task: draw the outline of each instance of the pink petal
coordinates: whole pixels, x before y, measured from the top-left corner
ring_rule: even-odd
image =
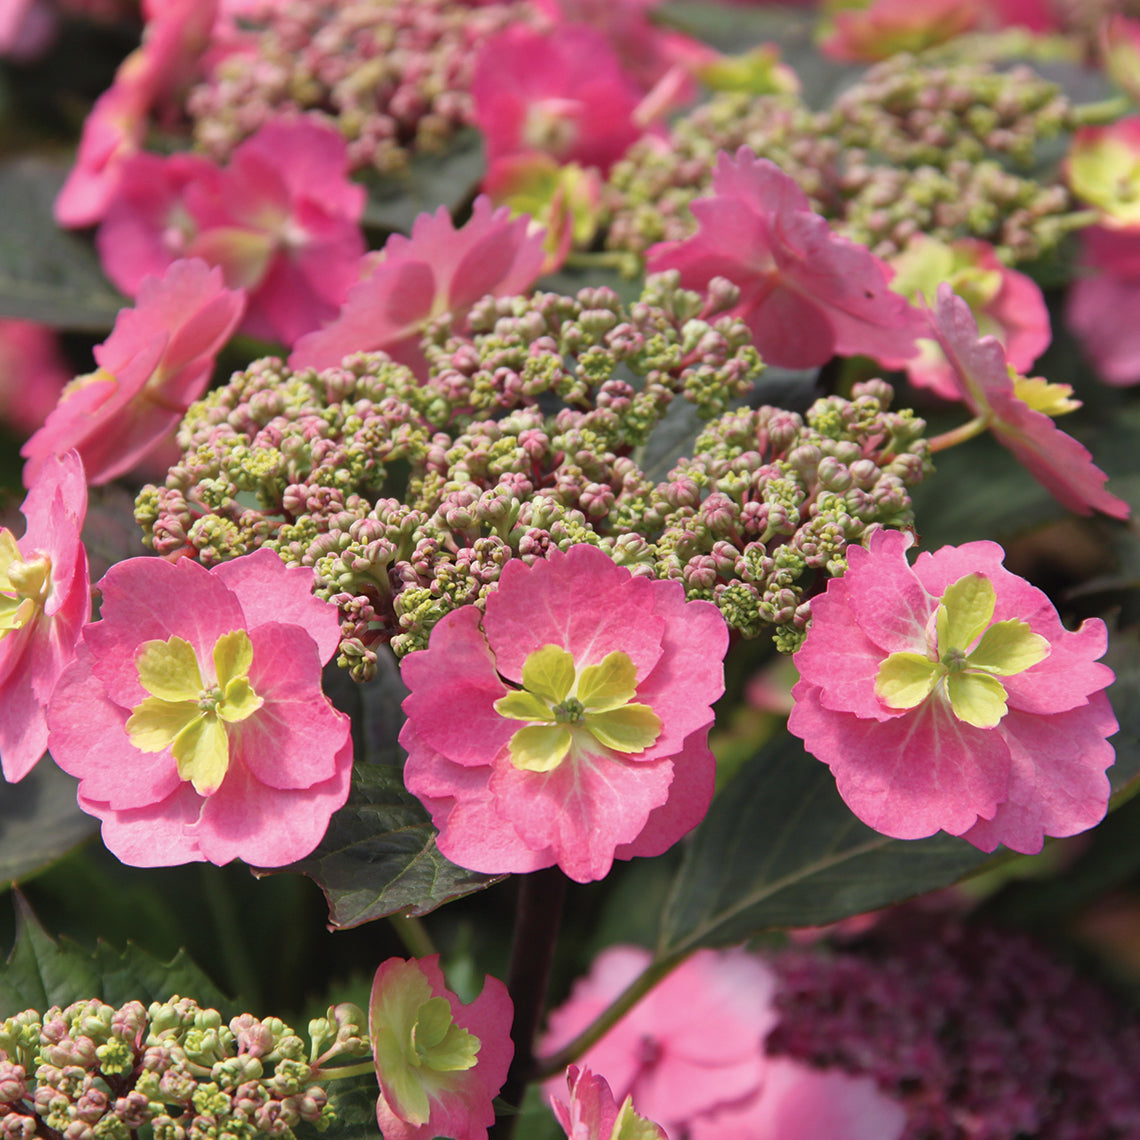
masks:
[[[846,713],[832,712],[820,704],[818,687],[801,680],[792,690],[796,703],[788,723],[789,731],[802,739],[807,750],[830,766],[842,798],[861,821],[883,834],[902,839],[923,838],[941,830],[960,835],[980,818],[989,819],[1009,793],[1011,760],[1008,747],[998,732],[974,728],[958,720],[941,699],[931,698],[905,715],[883,722],[863,720]]]
[[[1042,849],[1044,836],[1070,836],[1097,825],[1105,814],[1111,789],[1105,771],[1115,760],[1114,748],[1104,739],[1117,731],[1118,724],[1105,694],[1096,692],[1086,706],[1048,716],[1031,715],[1011,709],[999,726],[1013,759],[1008,797],[990,820],[981,819],[963,835],[983,851],[993,851],[999,843],[1021,853],[1034,854]]]

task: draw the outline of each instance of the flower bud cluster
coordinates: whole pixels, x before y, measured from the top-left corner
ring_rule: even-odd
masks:
[[[294,1126],[303,1121],[324,1129],[334,1117],[324,1089],[316,1083],[324,1074],[320,1067],[335,1058],[368,1056],[364,1014],[354,1006],[338,1006],[310,1024],[312,1047],[307,1058],[303,1040],[279,1019],[240,1014],[227,1024],[216,1010],[200,1008],[193,1000],[176,997],[148,1008],[135,1000],[117,1009],[93,999],[50,1009],[42,1017],[32,1009],[0,1023],[0,1138],[26,1140],[34,1136],[57,1135],[67,1140],[126,1140],[147,1124],[156,1140],[250,1140],[264,1136],[292,1138]]]
[[[343,628],[338,662],[360,680],[374,674],[378,647],[388,643],[398,655],[424,646],[435,623],[456,607],[484,602],[511,557],[533,562],[552,548],[591,542],[637,574],[682,580],[690,596],[713,598],[734,627],[751,636],[772,624],[786,629],[789,647],[799,642],[805,598],[819,575],[842,572],[844,547],[874,525],[905,525],[910,521],[908,489],[925,473],[924,423],[888,410],[890,386],[870,381],[850,400],[820,401],[806,419],[774,409],[732,411],[762,367],[743,322],[715,313],[735,303],[736,289],[717,280],[706,297],[678,288],[676,272],[650,278],[640,300],[626,307],[610,289],[482,300],[468,315],[470,332],[459,336],[444,319],[423,340],[431,372],[424,384],[381,354],[352,355],[337,369],[291,373],[277,360],[259,361],[190,409],[178,437],[185,453],[162,486],[143,489],[135,511],[150,544],[166,557],[189,554],[210,565],[268,545],[290,563],[314,567],[317,593],[339,605]],[[689,457],[660,485],[649,479],[635,459],[678,394],[712,422]]]
[[[919,231],[947,242],[969,236],[990,241],[1008,263],[1033,259],[1052,249],[1076,222],[1072,201],[1059,175],[1044,180],[1014,172],[1033,163],[1037,144],[1077,127],[1075,110],[1057,86],[1023,66],[1004,72],[982,62],[924,64],[903,53],[871,69],[826,110],[814,113],[792,96],[720,95],[674,124],[668,148],[653,138],[640,141],[612,171],[606,197],[611,213],[608,243],[612,248],[642,252],[656,241],[685,239],[696,229],[687,206],[693,199],[709,193],[717,152],[746,146],[777,163],[799,183],[818,212],[830,219],[838,232],[867,245],[880,257],[890,257]]]
[[[469,88],[477,49],[488,37],[516,22],[534,22],[532,5],[514,0],[474,5],[457,0],[353,0],[335,4],[324,0],[288,0],[265,6],[240,35],[238,50],[223,55],[207,79],[190,93],[187,105],[198,147],[220,162],[269,118],[288,111],[318,111],[328,116],[348,140],[350,167],[355,170],[371,167],[385,174],[403,170],[412,152],[441,152],[458,129],[473,122]]]

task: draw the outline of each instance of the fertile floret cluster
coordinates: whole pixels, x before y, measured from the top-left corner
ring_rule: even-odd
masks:
[[[512,0],[475,5],[456,0],[354,0],[345,4],[323,0],[292,0],[266,6],[255,17],[244,21],[238,45],[215,64],[209,78],[192,91],[187,102],[197,145],[218,161],[226,160],[234,147],[271,117],[290,110],[319,111],[330,117],[348,141],[350,167],[389,173],[403,169],[413,151],[440,152],[460,127],[473,123],[469,89],[477,47],[492,35],[517,22],[534,22],[532,5]]]
[[[190,554],[208,565],[269,545],[288,562],[315,568],[317,592],[341,607],[341,664],[362,679],[373,673],[378,646],[390,642],[397,655],[425,646],[434,623],[458,606],[483,603],[509,558],[533,562],[551,549],[591,542],[637,574],[682,580],[690,597],[714,600],[734,628],[753,636],[770,624],[786,629],[786,649],[797,647],[817,575],[843,573],[843,549],[875,525],[906,525],[911,520],[908,489],[922,477],[927,457],[921,419],[888,411],[890,388],[879,381],[861,385],[852,400],[822,399],[803,417],[777,409],[727,410],[748,393],[762,366],[742,321],[715,314],[736,301],[736,289],[718,280],[707,298],[678,288],[675,273],[651,278],[640,301],[626,307],[609,289],[484,300],[469,313],[470,335],[458,336],[442,321],[424,339],[430,377],[423,383],[379,353],[347,357],[340,368],[289,372],[277,359],[259,361],[189,410],[179,438],[185,453],[162,486],[144,489],[135,512],[152,546],[162,555]],[[713,422],[663,482],[651,480],[637,460],[677,394]]]
[[[176,998],[146,1007],[136,1000],[116,1009],[94,999],[49,1009],[43,1016],[31,1009],[0,1023],[0,1135],[7,1140],[30,1140],[31,1136],[56,1135],[72,1140],[126,1140],[148,1124],[156,1140],[249,1140],[269,1135],[291,1140],[294,1126],[303,1121],[324,1129],[334,1118],[324,1090],[316,1081],[322,1067],[334,1058],[366,1057],[370,1050],[362,1011],[348,1004],[330,1008],[327,1017],[310,1022],[311,1049],[279,1019],[240,1015],[225,1023],[217,1010],[200,1008],[192,999]]]
[[[778,164],[802,186],[817,211],[832,221],[837,232],[869,246],[878,257],[891,257],[917,232],[949,241],[970,236],[990,241],[1008,263],[1032,259],[1051,249],[1073,227],[1071,198],[1059,178],[1026,177],[1009,167],[1029,168],[1039,143],[1078,126],[1074,109],[1058,87],[1025,66],[1002,72],[985,63],[922,64],[904,53],[876,66],[825,110],[814,113],[792,95],[720,95],[675,123],[668,148],[651,138],[636,144],[613,170],[607,194],[612,213],[608,242],[612,248],[642,252],[656,241],[685,239],[696,229],[687,204],[709,193],[718,150],[734,153],[743,145]]]

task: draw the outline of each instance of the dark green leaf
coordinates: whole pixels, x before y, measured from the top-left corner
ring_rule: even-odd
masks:
[[[444,154],[416,154],[405,174],[377,177],[371,181],[364,220],[367,226],[407,233],[418,214],[435,211],[441,204],[454,212],[472,196],[485,171],[485,160],[480,133],[472,128],[458,134]]]
[[[21,783],[4,786],[0,798],[0,888],[32,877],[91,836],[98,829],[98,821],[79,810],[76,800],[76,780],[66,775],[45,757]]]
[[[1110,638],[1108,651],[1103,660],[1114,670],[1117,679],[1107,692],[1120,726],[1119,732],[1111,739],[1116,752],[1116,762],[1108,773],[1113,790],[1118,791],[1140,774],[1140,640],[1135,629],[1125,633],[1113,634]]]
[[[53,940],[44,930],[21,897],[16,895],[20,923],[16,943],[5,967],[0,972],[0,1019],[33,1007],[42,1013],[53,1005],[65,1006],[77,1000],[96,999],[118,1007],[134,999],[146,1005],[153,1001],[166,1001],[174,994],[192,998],[202,1006],[226,1010],[228,1000],[182,950],[167,964],[132,944],[122,954],[101,941],[92,953],[68,939]]]
[[[156,1001],[165,1002],[175,995],[192,998],[201,1006],[225,1011],[231,1003],[189,956],[185,950],[180,950],[170,962],[164,963],[136,945],[128,944],[127,949],[121,954],[104,942],[99,942],[93,959],[101,980],[100,1000],[117,1007],[135,999],[146,1005]]]
[[[333,818],[324,839],[312,855],[286,868],[309,875],[320,887],[328,900],[331,926],[345,929],[395,913],[423,915],[454,899],[485,888],[497,879],[455,866],[439,853],[435,841],[436,832],[420,802],[404,789],[399,768],[389,764],[357,764],[348,803]]]
[[[69,330],[103,332],[111,328],[120,309],[129,303],[108,284],[90,241],[60,229],[52,217],[52,205],[65,176],[67,168],[41,159],[23,159],[0,166],[0,215],[4,220],[0,232],[0,316],[31,319]]]
[[[100,995],[98,970],[90,955],[80,951],[73,945],[58,944],[47,935],[20,895],[16,895],[19,923],[16,943],[5,967],[0,973],[0,1018],[6,1018],[28,1009],[35,1009],[42,1013],[53,1005],[66,1005],[83,998],[96,998]]]
[[[946,886],[980,865],[988,857],[960,839],[943,835],[907,842],[886,838],[859,822],[840,799],[828,768],[805,753],[799,741],[785,733],[759,752],[725,788],[694,835],[662,917],[658,955],[740,941],[762,930],[826,924]]]

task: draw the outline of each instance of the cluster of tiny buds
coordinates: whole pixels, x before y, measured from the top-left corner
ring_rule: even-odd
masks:
[[[705,296],[680,289],[676,272],[650,278],[640,301],[626,307],[608,289],[483,300],[471,311],[467,335],[441,322],[423,340],[432,370],[424,383],[380,354],[349,356],[338,369],[292,373],[276,360],[259,361],[189,410],[179,437],[185,453],[162,486],[143,489],[135,512],[150,544],[163,556],[191,555],[208,565],[269,545],[288,562],[314,568],[317,593],[339,605],[342,627],[339,663],[360,680],[373,675],[382,645],[401,655],[424,646],[435,623],[458,606],[484,603],[509,558],[532,561],[579,542],[597,545],[635,573],[682,581],[690,597],[713,599],[733,628],[750,637],[775,628],[777,644],[792,650],[803,637],[808,598],[827,576],[843,572],[845,547],[877,526],[911,523],[909,490],[927,471],[925,424],[907,412],[890,412],[891,388],[879,380],[859,385],[851,398],[819,400],[804,417],[777,409],[738,410],[762,366],[743,323],[718,314],[737,299],[733,285],[718,280]],[[664,482],[650,478],[635,457],[653,453],[653,432],[680,394],[710,423]]]
[[[320,1081],[337,1072],[330,1062],[370,1055],[364,1013],[348,1003],[330,1008],[326,1017],[310,1022],[310,1049],[282,1020],[242,1014],[225,1023],[219,1011],[202,1008],[191,999],[175,997],[146,1007],[134,1000],[118,1009],[93,999],[50,1009],[42,1015],[31,1009],[0,1023],[0,1136],[5,1140],[30,1140],[34,1136],[54,1136],[69,1140],[128,1140],[147,1125],[155,1140],[250,1140],[260,1137],[292,1138],[294,1127],[303,1121],[323,1130],[335,1117]]]
[[[414,152],[442,152],[459,129],[472,123],[473,107],[469,89],[479,44],[513,23],[537,21],[532,4],[509,0],[474,5],[458,0],[359,0],[331,4],[324,0],[290,0],[268,6],[242,24],[241,49],[224,54],[206,79],[190,92],[187,104],[198,147],[220,161],[267,120],[281,113],[298,110],[322,112],[342,132],[348,143],[350,168],[392,173],[404,169]]]
[[[607,243],[612,249],[641,253],[656,241],[684,239],[696,229],[688,207],[692,199],[709,194],[717,153],[745,146],[775,162],[801,185],[813,205],[841,234],[866,244],[880,257],[891,257],[917,232],[949,241],[968,236],[990,241],[1008,264],[1031,260],[1051,251],[1070,230],[1088,221],[1075,207],[1058,171],[1048,178],[1018,174],[1012,167],[1028,167],[1038,156],[1040,143],[1077,127],[1079,114],[1058,87],[1024,66],[1004,71],[982,62],[927,63],[903,53],[873,68],[823,111],[812,112],[793,95],[720,95],[674,123],[668,148],[651,138],[638,143],[612,171],[606,195],[610,216]]]

